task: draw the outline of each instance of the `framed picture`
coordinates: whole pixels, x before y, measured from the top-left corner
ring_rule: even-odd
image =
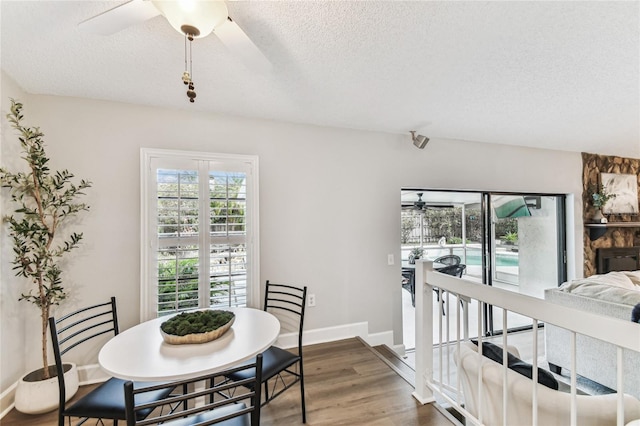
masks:
[[[638,196],[638,176],[633,174],[601,173],[601,183],[609,193],[616,194],[615,198],[610,199],[602,209],[603,214],[630,214],[637,215],[639,211]]]

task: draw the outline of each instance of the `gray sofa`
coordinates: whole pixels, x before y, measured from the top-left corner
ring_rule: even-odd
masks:
[[[616,348],[609,343],[578,334],[576,340],[576,373],[615,390],[617,386],[616,363]],[[634,305],[630,305],[599,300],[584,296],[570,293],[555,288],[545,290],[545,300],[567,307],[588,311],[597,314],[630,321],[632,309]],[[557,373],[560,368],[570,369],[570,331],[545,323],[545,334],[546,356],[552,370]],[[624,350],[623,354],[624,364],[624,392],[640,399],[640,353]],[[640,334],[640,323],[638,325]]]

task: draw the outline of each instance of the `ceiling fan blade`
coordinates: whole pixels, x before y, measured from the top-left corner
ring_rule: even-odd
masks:
[[[110,35],[136,24],[160,15],[160,11],[149,1],[143,0],[131,0],[131,1],[106,11],[94,17],[88,19],[80,23],[79,26],[82,30],[92,33],[103,35]]]
[[[252,70],[257,70],[263,72],[267,72],[272,68],[272,64],[268,60],[243,31],[230,17],[226,22],[215,29],[214,32],[230,52],[234,55],[238,56],[244,64]]]

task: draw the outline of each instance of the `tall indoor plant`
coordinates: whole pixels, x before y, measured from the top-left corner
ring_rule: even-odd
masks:
[[[40,310],[42,363],[41,380],[48,379],[52,374],[49,369],[47,353],[47,330],[51,307],[60,303],[67,295],[62,285],[60,261],[63,256],[78,246],[83,237],[82,233],[72,232],[62,235],[64,225],[79,212],[88,210],[89,206],[76,200],[83,194],[83,190],[92,186],[89,181],[81,180],[79,184],[72,183],[74,175],[66,170],[52,172],[49,168],[49,159],[45,153],[43,135],[38,127],[27,127],[23,125],[22,104],[11,98],[10,112],[6,116],[12,127],[17,131],[27,168],[24,172],[10,172],[0,167],[0,184],[9,191],[11,201],[16,206],[12,214],[3,218],[8,225],[10,239],[13,245],[13,268],[17,276],[26,277],[34,287],[23,293],[19,299],[33,303]]]

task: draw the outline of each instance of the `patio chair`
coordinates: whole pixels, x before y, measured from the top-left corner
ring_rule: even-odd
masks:
[[[174,387],[181,386],[184,394],[171,396],[150,403],[142,402],[148,393],[165,391],[170,388],[171,384],[163,384],[136,390],[132,381],[124,383],[124,400],[126,407],[127,426],[137,426],[163,424],[179,426],[195,425],[258,426],[260,422],[260,403],[262,364],[263,357],[260,353],[251,363],[216,373],[180,380],[172,383]],[[226,375],[247,372],[247,379],[232,382],[224,380]],[[156,408],[176,404],[185,408],[166,414]],[[210,384],[203,389],[198,386],[199,381]]]
[[[437,269],[438,272],[454,276],[461,278],[466,268],[466,264],[454,264],[452,265],[446,266],[442,268]],[[441,303],[443,315],[445,315],[444,298],[440,300],[440,293],[438,289],[434,287],[433,289],[436,293],[438,301]],[[460,301],[462,306],[462,299],[461,301]]]
[[[460,256],[450,254],[452,255],[445,255],[437,258],[432,262],[435,264],[437,263],[448,266],[456,265],[460,264],[461,260]]]
[[[461,278],[466,268],[466,264],[454,264],[441,268],[439,268],[438,271],[439,272]]]
[[[119,420],[125,420],[124,380],[111,378],[68,406],[66,402],[66,390],[64,376],[64,366],[61,357],[70,350],[97,337],[113,333],[115,337],[119,332],[115,297],[111,297],[109,302],[93,305],[68,314],[56,320],[53,316],[49,318],[49,323],[59,389],[58,425],[64,426],[64,418],[69,417],[104,419],[112,419],[115,426]],[[164,398],[172,392],[175,386],[166,384],[164,389],[146,393],[143,402],[148,403]],[[145,382],[144,384],[136,383],[135,387],[150,386],[156,383]]]
[[[411,296],[412,306],[416,307],[415,306],[415,269],[411,268],[402,268],[402,287],[409,292]]]

